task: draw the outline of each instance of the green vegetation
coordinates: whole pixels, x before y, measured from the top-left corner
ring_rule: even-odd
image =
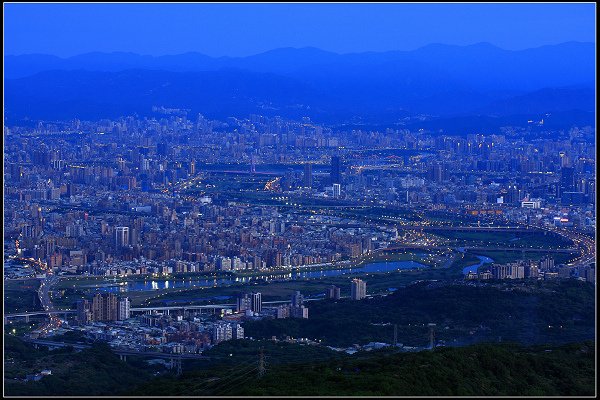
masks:
[[[434,268],[375,273],[354,273],[341,276],[278,282],[257,281],[252,284],[237,284],[219,287],[194,289],[178,289],[150,292],[130,292],[129,295],[134,305],[163,305],[175,300],[184,301],[188,304],[204,304],[208,302],[206,298],[217,296],[234,296],[240,292],[259,291],[262,295],[263,301],[289,300],[292,293],[297,290],[301,291],[306,297],[312,297],[324,294],[327,288],[332,285],[340,286],[342,296],[350,296],[350,283],[352,279],[357,277],[368,280],[368,290],[369,294],[387,293],[389,288],[398,288],[412,283],[419,280],[442,280],[463,279],[462,268],[459,264],[454,264],[447,268]]]
[[[484,251],[477,251],[475,254],[492,258],[496,264],[503,264],[520,260],[531,260],[538,261],[545,256],[549,256],[555,260],[555,265],[557,265],[568,262],[576,256],[572,253],[550,253],[542,251],[533,251],[525,250],[521,252],[509,252],[490,250],[486,250]]]
[[[423,282],[403,287],[388,295],[359,301],[327,300],[309,303],[309,319],[292,319],[249,321],[244,323],[246,335],[256,340],[235,340],[222,343],[205,352],[212,360],[184,360],[182,376],[176,377],[172,371],[154,379],[152,373],[157,367],[148,367],[141,357],[129,357],[127,362],[120,361],[108,346],[100,344],[79,352],[69,347],[57,350],[35,349],[12,335],[5,335],[5,393],[11,395],[36,396],[85,395],[152,395],[156,396],[263,395],[372,395],[447,395],[451,396],[474,395],[590,395],[594,393],[594,343],[585,341],[595,338],[594,285],[572,280],[497,282],[485,284],[438,282]],[[374,341],[392,343],[394,324],[398,324],[398,340],[406,346],[425,346],[429,343],[429,322],[436,323],[436,339],[449,347],[415,353],[403,353],[391,348],[349,355],[328,349],[325,345],[344,347]],[[295,284],[304,284],[307,292],[331,283],[318,280],[264,284],[282,296],[290,296]],[[373,287],[387,287],[409,271],[391,274],[371,274],[366,278],[369,294]],[[269,340],[273,335],[320,340],[323,346]],[[25,375],[43,370],[51,369],[53,374],[35,382],[22,382]],[[268,369],[264,377],[257,378],[259,353],[262,347]],[[433,271],[457,273],[468,260],[468,254],[448,268]],[[75,343],[82,339],[80,333],[72,332],[58,339]],[[349,277],[344,277],[343,295],[349,292]],[[493,344],[501,336],[503,343]],[[468,345],[458,349],[453,345]]]
[[[35,279],[27,279],[23,280],[4,280],[4,312],[8,313],[12,313],[28,311],[37,311],[42,309],[39,300],[37,292],[39,285],[39,280]]]
[[[258,359],[258,357],[261,347],[265,355],[268,355],[268,364],[273,365],[306,362],[313,362],[343,358],[345,354],[331,350],[324,346],[295,344],[282,341],[262,340],[237,340],[225,341],[203,353],[215,360],[209,364],[204,362],[205,369],[212,369],[216,366],[234,366],[244,363],[255,363]]]
[[[7,324],[4,325],[4,333],[16,336],[20,336],[31,331],[36,329],[38,326],[44,323],[38,318],[30,317],[30,322],[26,322],[23,318],[14,319],[10,319]]]
[[[236,283],[226,286],[198,288],[175,288],[144,291],[133,291],[126,293],[134,306],[151,305],[164,305],[174,301],[185,301],[189,304],[223,303],[223,299],[209,300],[217,296],[234,296],[241,291],[258,291],[262,293],[264,301],[288,300],[292,292],[299,289],[304,295],[314,296],[325,293],[327,287],[333,284],[348,287],[350,278],[368,275],[357,271],[356,273],[335,277],[327,277],[316,279],[273,282],[268,282],[259,279],[251,284],[245,283]],[[415,280],[426,279],[452,279],[462,277],[461,270],[454,268],[438,268],[415,270],[405,270],[400,273],[370,273],[369,276],[374,276],[377,282],[373,288],[380,292],[386,292],[388,288],[397,285],[404,285]],[[53,298],[53,303],[59,308],[74,308],[77,300],[89,296],[89,292],[95,286],[113,283],[113,279],[104,277],[63,278],[53,289],[59,290],[61,295]],[[431,267],[437,267],[445,258],[435,254],[423,253],[405,252],[398,252],[370,257],[357,264],[391,261],[415,261]],[[250,275],[265,275],[265,273],[246,273],[212,272],[210,273],[197,273],[175,274],[168,277],[148,277],[144,278],[128,277],[117,277],[115,282],[158,280],[172,279],[176,278],[199,279],[210,277],[243,276]],[[348,268],[348,265],[338,266],[332,267],[320,267],[313,270],[322,270]]]
[[[564,281],[538,281],[500,282],[490,285],[486,284],[474,287],[467,284],[448,284],[440,282],[424,282],[399,289],[390,295],[355,301],[348,299],[318,301],[309,304],[309,319],[276,319],[245,322],[245,335],[257,338],[269,338],[273,335],[299,337],[322,340],[324,344],[335,346],[346,346],[377,341],[391,343],[393,336],[393,324],[398,324],[398,341],[411,346],[425,346],[428,341],[428,323],[437,323],[436,337],[448,344],[461,344],[483,341],[509,340],[527,344],[553,342],[566,342],[593,338],[595,334],[594,323],[594,286],[588,283],[568,280]],[[367,290],[371,284],[367,278]]]
[[[452,231],[438,230],[435,234],[449,239],[453,241],[454,245],[465,246],[490,246],[528,248],[547,248],[568,247],[573,245],[572,241],[567,241],[562,236],[543,231],[535,232],[480,232],[458,231]]]
[[[360,266],[365,264],[381,262],[400,261],[412,261],[432,267],[435,267],[443,257],[440,256],[434,253],[419,253],[419,254],[411,252],[389,252],[384,253],[378,253],[372,256],[367,257],[357,264]]]
[[[386,350],[341,357],[324,361],[306,361],[302,363],[290,363],[267,368],[265,375],[261,378],[257,377],[256,362],[244,363],[235,367],[224,367],[187,373],[178,379],[168,378],[159,378],[128,393],[134,395],[235,396],[462,396],[592,396],[595,392],[595,347],[592,341],[558,347],[550,346],[527,347],[511,344],[482,344],[460,348],[439,348],[434,351],[424,351],[417,353],[402,353]],[[265,349],[265,355],[277,358]]]
[[[126,390],[130,390],[137,385],[150,379],[152,375],[139,366],[134,366],[120,360],[118,356],[111,351],[110,347],[106,344],[99,343],[88,349],[76,352],[70,347],[49,351],[45,348],[36,349],[17,338],[10,335],[4,335],[4,352],[5,362],[4,391],[6,395],[15,396],[64,396],[115,395]],[[36,382],[22,382],[26,375],[37,373],[45,369],[52,370],[52,375],[47,376]]]
[[[539,260],[548,253],[542,251],[507,252],[490,250],[473,252],[457,253],[452,263],[446,268],[439,266],[439,260],[433,263],[414,253],[395,253],[374,257],[365,262],[382,261],[402,261],[411,260],[436,267],[417,270],[405,270],[386,273],[362,273],[358,272],[341,276],[278,282],[269,282],[258,280],[252,283],[237,283],[226,286],[199,288],[175,288],[146,291],[132,291],[127,293],[134,306],[171,305],[175,302],[193,304],[223,303],[224,299],[210,299],[219,296],[235,296],[238,292],[257,291],[262,293],[264,301],[288,300],[296,289],[308,296],[316,296],[325,293],[327,287],[333,284],[341,287],[343,296],[349,294],[349,283],[352,278],[359,277],[368,280],[368,292],[372,294],[388,292],[388,288],[402,287],[421,280],[438,280],[445,281],[463,278],[462,271],[464,267],[479,263],[478,255],[490,257],[497,263],[505,263],[521,259],[528,260]],[[98,284],[107,282],[105,277],[87,277],[61,280],[56,287],[64,290],[61,296],[53,298],[54,305],[63,308],[73,308],[77,300],[88,295],[87,289],[81,286]],[[566,262],[573,257],[568,254],[558,253],[553,255],[556,264]],[[184,275],[191,279],[206,277],[202,274],[193,273]]]
[[[452,265],[453,268],[460,268],[462,273],[462,269],[468,266],[475,265],[473,264],[477,264],[481,261],[476,257],[476,255],[468,251],[464,252],[466,253],[459,253],[461,254],[457,257]]]

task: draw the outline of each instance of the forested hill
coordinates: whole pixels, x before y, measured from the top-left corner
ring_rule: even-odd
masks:
[[[548,346],[528,347],[506,344],[482,344],[458,348],[446,348],[416,353],[394,353],[383,351],[351,356],[327,362],[279,365],[267,369],[263,377],[258,379],[256,371],[227,368],[197,371],[185,374],[180,378],[159,378],[129,393],[134,395],[227,396],[453,396],[592,396],[595,392],[594,342],[589,342],[553,347]]]

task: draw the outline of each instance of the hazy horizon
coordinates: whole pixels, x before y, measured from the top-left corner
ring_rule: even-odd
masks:
[[[572,41],[595,42],[595,3],[566,4],[552,3],[543,4],[479,3],[416,4],[398,3],[375,4],[357,3],[328,4],[280,3],[271,4],[253,3],[236,4],[216,3],[166,4],[162,3],[130,4],[26,4],[8,3],[5,7],[5,55],[48,54],[64,58],[91,52],[128,52],[155,56],[197,52],[213,57],[244,57],[279,48],[294,47],[314,47],[337,54],[392,51],[410,51],[434,43],[462,46],[486,42],[506,50],[520,50]]]
[[[595,44],[595,41],[584,41],[571,40],[567,41],[552,43],[520,49],[510,49],[504,48],[494,43],[484,41],[476,42],[469,44],[457,44],[437,42],[433,42],[422,45],[412,49],[396,49],[376,51],[374,50],[368,50],[352,52],[339,52],[327,50],[316,46],[288,46],[278,47],[242,56],[233,55],[213,56],[207,54],[200,51],[193,50],[183,51],[177,53],[149,54],[132,51],[99,51],[93,50],[67,56],[61,56],[56,54],[46,53],[34,53],[6,54],[3,56],[25,56],[38,55],[51,56],[66,59],[83,55],[96,53],[107,54],[129,54],[153,57],[173,56],[185,54],[199,54],[214,58],[244,58],[280,50],[292,49],[297,50],[311,49],[334,54],[339,55],[370,53],[403,52],[409,52],[432,46],[467,47],[481,45],[490,45],[501,50],[515,52],[545,47],[556,46],[570,43]]]

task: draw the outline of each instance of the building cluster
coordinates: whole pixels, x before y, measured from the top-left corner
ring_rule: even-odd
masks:
[[[273,316],[278,319],[287,318],[295,318],[308,319],[308,308],[304,304],[305,298],[299,291],[295,291],[295,293],[291,296],[291,300],[289,305],[282,305],[278,306],[274,309]]]
[[[489,267],[484,267],[478,272],[469,272],[465,275],[465,279],[469,280],[508,279],[568,279],[573,278],[593,283],[595,283],[595,263],[575,266],[566,265],[566,264],[555,265],[553,258],[547,256],[538,261],[528,260],[520,260],[504,264],[493,264]]]
[[[149,308],[142,313],[132,314],[129,299],[125,297],[119,297],[112,293],[97,293],[90,299],[83,299],[77,302],[76,324],[71,327],[63,326],[49,334],[54,335],[75,329],[81,332],[89,339],[106,341],[114,348],[140,352],[198,353],[224,341],[244,338],[243,321],[267,318],[308,318],[308,308],[305,304],[305,298],[298,290],[291,295],[290,303],[276,306],[263,307],[261,292],[242,293],[237,297],[235,309],[221,308],[219,314],[203,312],[201,308],[175,309],[155,309]],[[40,332],[34,331],[33,337],[39,337]]]
[[[327,289],[326,294],[326,298],[329,299],[333,299],[337,300],[341,298],[341,289],[338,287],[334,285],[333,285],[328,288]]]
[[[443,212],[482,219],[501,219],[592,232],[595,228],[595,155],[594,132],[591,127],[573,128],[567,131],[542,131],[529,128],[506,127],[493,134],[470,134],[454,136],[424,131],[412,132],[405,129],[387,129],[383,131],[337,130],[317,124],[306,118],[296,121],[253,115],[247,119],[231,118],[221,121],[164,112],[157,108],[157,117],[91,121],[41,122],[32,127],[18,126],[5,127],[5,228],[8,254],[42,261],[57,273],[117,275],[184,272],[258,270],[326,263],[359,257],[385,247],[398,236],[396,231],[360,220],[302,207],[307,201],[328,206],[365,207],[373,206],[400,207],[410,212]]]
[[[119,297],[113,293],[96,293],[91,300],[84,299],[77,301],[77,321],[81,324],[86,324],[90,322],[103,321],[101,322],[112,321],[122,321],[130,318],[130,300],[126,297]]]
[[[365,282],[360,279],[357,278],[352,280],[351,285],[351,299],[354,300],[360,300],[366,297],[366,282]]]

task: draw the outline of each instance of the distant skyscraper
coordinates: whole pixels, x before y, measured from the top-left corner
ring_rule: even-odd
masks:
[[[575,175],[573,167],[562,167],[561,170],[561,192],[570,191],[575,191]]]
[[[327,298],[330,299],[340,299],[341,295],[341,291],[340,288],[333,285],[327,289]]]
[[[331,161],[331,169],[330,173],[331,183],[333,184],[337,183],[341,183],[341,176],[340,161],[340,157],[338,156],[332,156]]]
[[[126,298],[120,298],[118,301],[118,312],[117,319],[120,320],[125,320],[130,318],[130,302],[129,298],[125,297]]]
[[[91,303],[87,300],[80,300],[77,305],[77,315],[79,322],[84,323],[92,321],[115,321],[119,319],[119,303],[120,301],[116,295],[111,293],[102,294],[98,293],[93,297]],[[127,305],[123,304],[123,312],[122,316],[126,316],[129,311],[129,302],[127,298]]]
[[[431,165],[429,169],[429,177],[432,181],[437,182],[441,182],[445,180],[446,178],[446,174],[445,167],[442,163],[436,162],[432,164]]]
[[[120,226],[115,228],[115,243],[118,248],[121,247],[128,246],[129,244],[129,227],[126,227]]]
[[[225,323],[221,321],[221,322],[213,325],[212,334],[212,340],[215,345],[223,341],[230,340],[233,338],[233,330],[232,324]]]
[[[258,313],[260,313],[262,309],[262,304],[261,293],[256,293],[252,292],[251,294],[247,294],[240,295],[237,299],[237,311],[242,312],[248,310]]]
[[[85,324],[92,321],[92,315],[89,301],[85,299],[77,301],[77,321],[80,323]]]
[[[238,312],[242,312],[246,310],[251,310],[252,305],[251,300],[247,293],[243,295],[237,298],[237,310]]]
[[[232,325],[232,339],[244,339],[244,329],[241,324],[237,323],[233,324]]]
[[[308,317],[308,308],[302,305],[303,306],[295,307],[290,307],[290,316],[293,318],[303,318],[307,319]]]
[[[304,167],[304,187],[306,187],[311,188],[313,184],[312,169],[312,164],[305,164]]]
[[[359,279],[353,279],[351,283],[351,299],[356,300],[360,300],[366,297],[366,282],[363,281]]]
[[[148,171],[150,168],[150,164],[149,160],[143,157],[140,160],[140,166],[142,171]]]
[[[291,301],[291,306],[294,307],[298,307],[302,305],[304,301],[304,298],[300,291],[296,291],[292,296]]]
[[[539,266],[540,270],[545,271],[549,271],[553,269],[554,267],[554,259],[548,256],[544,256],[539,262]]]
[[[253,312],[260,313],[262,309],[261,293],[251,293],[250,297],[251,299],[251,309]]]
[[[338,183],[334,183],[333,186],[333,197],[335,198],[339,198],[341,195],[341,185]]]
[[[570,158],[566,153],[562,152],[560,152],[559,155],[561,168],[568,167],[571,165]]]

